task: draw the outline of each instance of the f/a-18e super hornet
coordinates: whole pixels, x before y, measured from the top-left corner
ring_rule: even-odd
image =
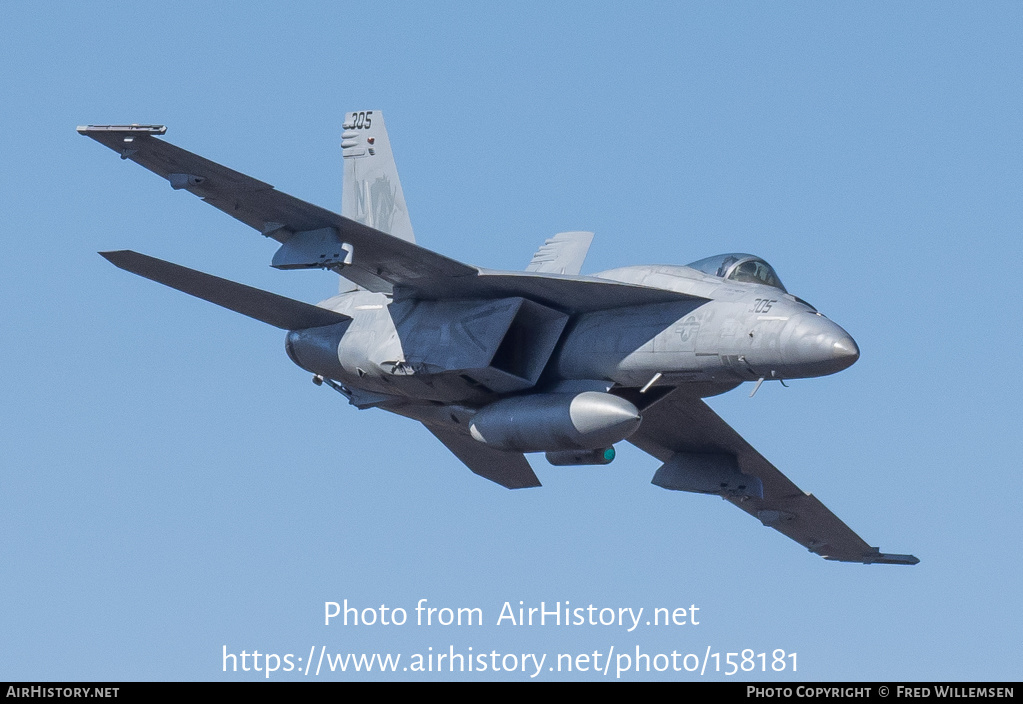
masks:
[[[812,495],[802,492],[701,400],[751,382],[819,377],[841,371],[857,361],[859,350],[849,334],[806,302],[788,294],[772,267],[760,257],[738,253],[709,257],[684,266],[628,266],[588,276],[579,275],[593,233],[565,231],[544,242],[524,272],[495,271],[461,263],[416,244],[381,112],[359,111],[346,114],[341,144],[344,167],[341,215],[321,208],[159,139],[166,127],[153,125],[85,126],[77,130],[280,243],[271,265],[279,269],[329,269],[344,277],[337,296],[312,305],[130,251],[100,253],[116,266],[288,331],[285,350],[293,361],[361,409],[380,408],[419,421],[476,474],[513,490],[541,485],[524,454],[543,452],[552,465],[602,465],[614,460],[614,444],[626,440],[663,462],[651,481],[662,488],[720,496],[826,559],[861,563],[916,564],[915,556],[883,553],[870,546]]]

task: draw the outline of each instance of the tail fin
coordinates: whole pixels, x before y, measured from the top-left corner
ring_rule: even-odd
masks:
[[[545,241],[534,255],[525,271],[531,272],[578,275],[580,271],[595,233],[582,231],[562,232]]]
[[[346,113],[342,138],[344,168],[341,215],[410,242],[415,242],[410,220],[381,111],[357,111]]]

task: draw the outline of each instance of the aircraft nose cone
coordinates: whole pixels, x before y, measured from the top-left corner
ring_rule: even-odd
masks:
[[[858,346],[850,336],[846,335],[845,337],[835,340],[832,345],[832,352],[835,359],[847,361],[849,366],[859,359],[860,353]]]
[[[789,370],[790,377],[812,377],[832,374],[847,368],[857,361],[861,352],[851,336],[837,324],[822,316],[811,314],[805,314],[793,319],[787,343],[787,360],[794,367]]]

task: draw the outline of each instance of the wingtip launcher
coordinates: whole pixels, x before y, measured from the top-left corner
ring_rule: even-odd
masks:
[[[872,548],[870,552],[857,556],[849,556],[831,555],[811,549],[810,551],[820,555],[826,560],[844,562],[860,563],[869,565],[874,564],[915,565],[921,561],[915,555],[905,554],[881,553],[878,548]]]
[[[128,125],[93,125],[77,126],[76,131],[80,134],[87,135],[91,133],[101,133],[118,132],[138,134],[149,134],[162,135],[166,133],[167,129],[166,125],[153,125],[132,124]]]
[[[165,125],[153,125],[131,124],[129,125],[94,125],[78,126],[76,129],[78,133],[105,144],[119,153],[122,161],[138,153],[139,146],[135,142],[136,138],[148,135],[164,135],[167,129]]]

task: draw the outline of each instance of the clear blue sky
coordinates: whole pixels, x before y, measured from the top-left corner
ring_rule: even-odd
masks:
[[[757,680],[1020,680],[1020,304],[1023,208],[1023,7],[1018,3],[519,3],[500,9],[469,3],[184,3],[7,3],[0,31],[0,196],[6,235],[0,296],[7,339],[0,352],[0,680],[257,679],[262,673],[222,673],[222,650],[307,655],[313,645],[338,653],[548,653],[694,653],[742,651],[798,653],[798,672],[741,674]],[[597,232],[584,273],[627,264],[683,263],[726,251],[752,251],[771,261],[789,288],[850,330],[863,351],[858,364],[836,376],[713,398],[713,407],[802,488],[815,494],[872,545],[921,557],[915,568],[826,563],[717,498],[664,491],[648,483],[659,463],[627,445],[607,468],[556,468],[537,462],[542,489],[510,492],[474,476],[416,423],[380,412],[357,411],[287,360],[280,331],[122,272],[95,255],[98,250],[130,248],[304,300],[325,299],[337,285],[333,274],[272,270],[274,243],[74,132],[78,123],[167,123],[169,140],[327,208],[340,209],[342,114],[349,109],[384,110],[417,237],[424,246],[483,267],[521,269],[544,238],[564,229]],[[619,608],[700,607],[698,627],[512,627],[495,623],[505,601]],[[486,624],[472,628],[323,626],[325,600],[412,610],[424,597],[432,607],[479,607]],[[698,674],[651,672],[627,678],[699,680]],[[528,674],[487,672],[461,677],[528,679]],[[399,671],[393,677],[452,677]]]

